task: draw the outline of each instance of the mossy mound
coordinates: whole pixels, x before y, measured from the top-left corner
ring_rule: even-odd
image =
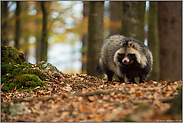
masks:
[[[38,76],[40,76],[38,77],[42,80],[47,80],[51,79],[49,76],[40,71],[41,70],[35,69],[31,70],[32,66],[31,65],[27,66],[26,64],[18,65],[14,65],[4,64],[6,65],[2,65],[1,67],[2,71],[1,69],[2,74],[1,72],[2,77],[4,75],[11,77],[11,76],[15,76],[19,74],[34,74]]]
[[[43,81],[47,81],[51,80],[51,78],[43,72],[38,69],[34,69],[29,66],[25,65],[27,64],[19,65],[13,65],[5,64],[7,65],[2,65],[1,68],[2,73],[1,80],[1,84],[4,83],[4,86],[0,89],[3,91],[10,91],[10,90],[15,88],[16,85],[18,90],[23,88],[21,87],[25,85],[22,83],[20,84],[21,86],[16,82],[15,83],[15,79],[17,82],[19,78],[21,82],[21,77],[18,76],[27,75],[31,75],[29,76],[23,76],[25,77],[29,77],[26,79],[30,79],[29,81],[33,81],[37,82],[38,81],[39,83],[39,80]],[[32,77],[34,78],[36,75],[36,80],[32,79],[32,80],[29,78]],[[26,81],[28,85],[30,84],[28,83],[30,82]],[[28,88],[24,88],[22,89],[26,89]],[[43,84],[39,85],[42,86],[42,85]],[[31,88],[31,83],[30,85]],[[25,86],[28,87],[29,87],[29,86]],[[32,87],[34,87],[33,85]]]
[[[13,47],[1,45],[1,64],[10,64],[8,63],[17,64],[22,64],[26,62],[25,58],[23,53],[21,53],[16,49]]]
[[[40,83],[40,79],[41,81],[41,83],[46,80],[47,81],[51,80],[51,78],[43,72],[36,66],[38,65],[31,65],[26,63],[23,53],[22,54],[16,49],[12,47],[5,46],[1,46],[2,50],[1,51],[2,56],[1,69],[1,84],[5,83],[1,89],[3,91],[9,91],[13,89],[17,86],[17,89],[22,89],[25,85],[25,88],[23,88],[24,89],[35,87],[36,84],[32,83],[34,82],[32,81]],[[28,80],[29,81],[23,81],[26,83],[21,83],[22,79],[18,76],[22,76],[23,74],[24,80],[26,80],[26,76]],[[43,86],[43,84],[38,84],[39,86]],[[33,79],[35,77],[37,79]],[[32,77],[33,77],[32,80],[31,77]],[[18,80],[19,79],[21,80]]]
[[[16,77],[11,83],[8,83],[10,84],[5,83],[2,89],[3,90],[9,91],[8,90],[10,89],[11,90],[15,88],[16,86],[16,89],[20,90],[22,89],[26,89],[33,88],[39,86],[44,86],[45,84],[37,75],[31,74],[21,74],[17,76]]]
[[[46,84],[36,75],[32,74],[23,74],[16,76],[16,77],[13,81],[10,86],[10,88],[13,87],[12,90],[16,85],[17,87],[18,88],[22,88],[22,86],[25,87],[29,87],[30,88],[38,86],[42,86]]]

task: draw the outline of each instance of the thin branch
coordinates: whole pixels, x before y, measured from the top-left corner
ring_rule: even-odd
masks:
[[[126,95],[131,95],[127,92],[114,90],[109,90],[111,91],[99,91],[93,92],[83,93],[79,93],[71,95],[66,95],[65,98],[67,98],[72,97],[70,98],[77,96],[82,96],[86,97],[91,96],[103,94],[105,95],[113,93],[117,94],[120,93]],[[9,104],[11,102],[15,103],[26,102],[31,102],[36,100],[41,101],[47,101],[55,98],[53,97],[55,96],[47,96],[49,97],[45,97],[29,98],[28,99],[22,98],[17,98],[12,101],[11,101],[5,104]],[[140,104],[149,102],[151,103],[155,100],[130,100],[128,101],[134,104]],[[160,98],[159,100],[160,102],[165,103],[169,103],[173,101],[174,97],[175,96],[170,96],[172,97]],[[62,96],[59,97],[62,98],[63,98],[63,94]]]
[[[78,3],[74,3],[74,4],[60,12],[58,16],[55,18],[53,20],[49,26],[48,29],[49,30],[53,23],[64,13],[69,9]]]

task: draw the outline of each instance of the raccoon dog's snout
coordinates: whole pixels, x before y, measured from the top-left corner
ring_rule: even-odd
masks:
[[[125,64],[129,64],[130,62],[131,61],[127,58],[125,58],[121,61]]]

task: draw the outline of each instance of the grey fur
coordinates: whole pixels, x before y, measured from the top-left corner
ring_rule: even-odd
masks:
[[[99,75],[100,74],[106,73],[108,77],[108,80],[111,81],[114,73],[117,74],[118,77],[121,82],[124,82],[124,77],[127,77],[129,81],[135,82],[134,79],[138,77],[140,78],[140,82],[144,82],[149,75],[152,70],[153,60],[152,54],[149,48],[146,46],[141,42],[131,38],[126,37],[122,35],[115,35],[111,36],[106,39],[104,44],[101,49],[101,56],[97,65],[96,69]],[[131,65],[125,66],[127,65],[121,64],[118,60],[118,53],[125,53],[126,57],[129,52],[132,52],[130,53],[135,54],[136,61],[133,65],[129,66]]]

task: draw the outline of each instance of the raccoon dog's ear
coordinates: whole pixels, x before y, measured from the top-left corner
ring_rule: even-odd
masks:
[[[120,44],[121,48],[123,47],[127,47],[128,46],[128,42],[125,41]]]
[[[129,47],[132,47],[134,49],[139,50],[138,44],[137,44],[132,41],[129,42]]]

